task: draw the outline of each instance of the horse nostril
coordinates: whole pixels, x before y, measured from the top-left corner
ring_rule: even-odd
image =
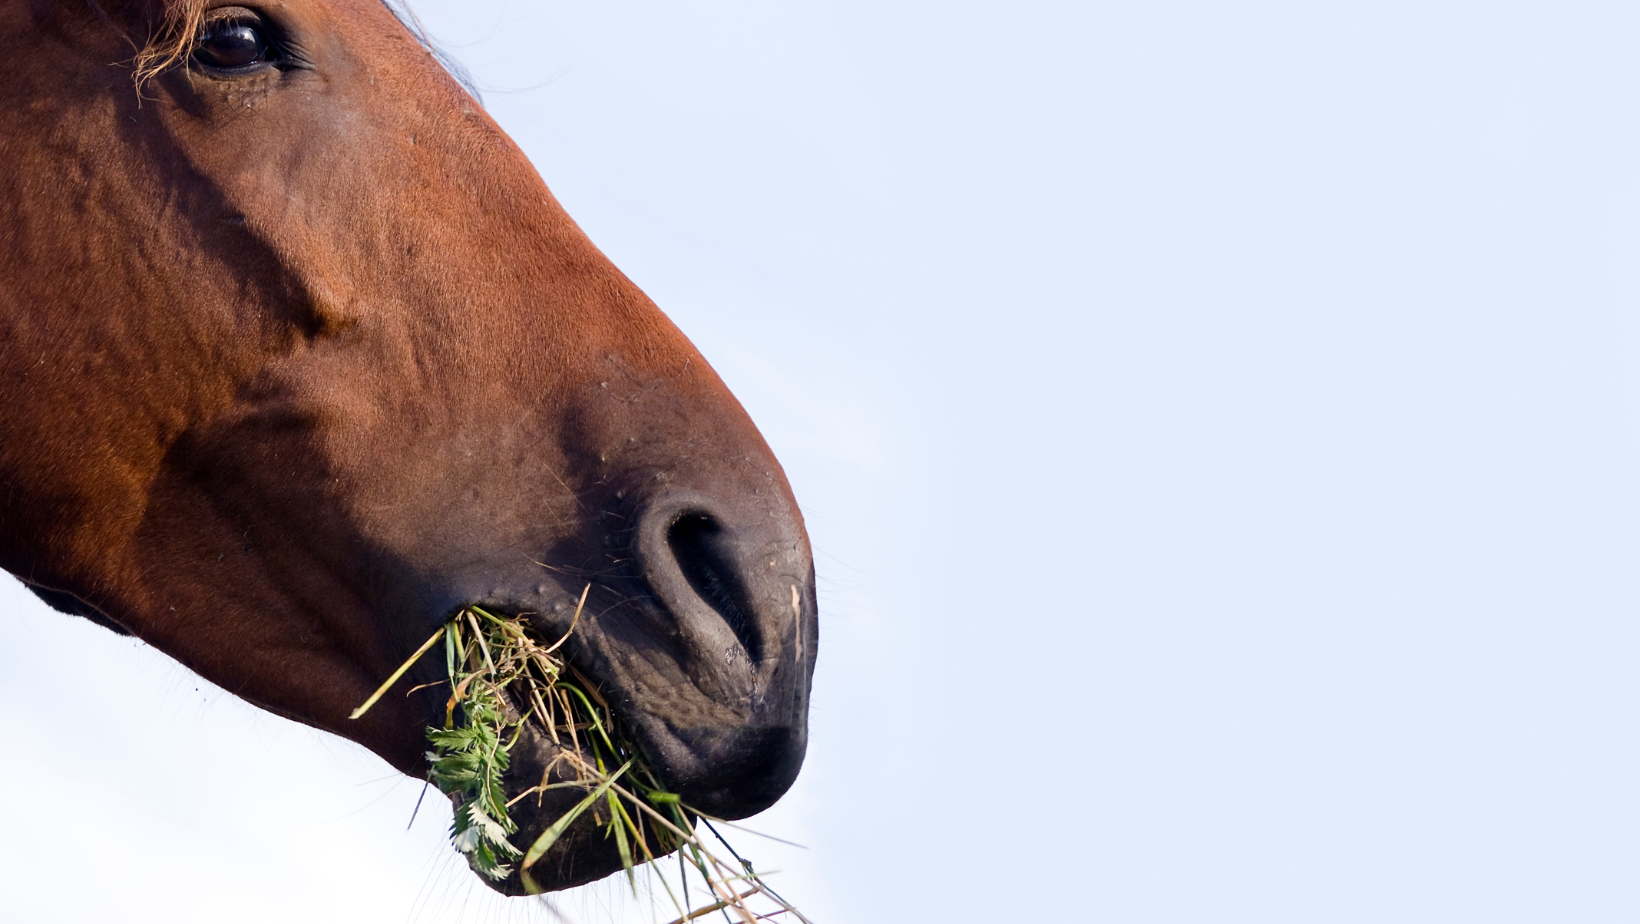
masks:
[[[693,512],[677,519],[668,530],[666,538],[667,546],[693,592],[721,617],[739,641],[753,665],[762,658],[762,639],[745,586],[724,546],[726,538],[720,525],[708,515]]]

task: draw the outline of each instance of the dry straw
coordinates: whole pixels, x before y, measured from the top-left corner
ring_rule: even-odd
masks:
[[[591,585],[587,585],[566,634],[548,646],[522,616],[506,618],[469,605],[438,630],[350,716],[358,719],[426,653],[443,640],[450,693],[443,728],[428,728],[430,782],[455,800],[451,838],[476,872],[498,880],[511,874],[514,863],[527,892],[542,891],[529,871],[575,821],[590,810],[616,846],[631,887],[637,894],[636,869],[644,868],[659,882],[680,915],[668,924],[681,924],[719,911],[746,924],[790,917],[805,924],[812,923],[770,888],[749,863],[723,839],[708,817],[671,794],[624,733],[610,706],[592,683],[555,654],[577,626]],[[538,784],[508,799],[502,784],[510,750],[529,725],[559,746]],[[581,790],[586,795],[523,850],[509,839],[518,832],[508,810],[525,798],[563,789]],[[679,858],[678,891],[659,868],[659,860],[676,850]],[[708,849],[694,824],[702,823],[736,862],[728,862]],[[692,878],[703,884],[711,901],[690,911],[689,883]]]

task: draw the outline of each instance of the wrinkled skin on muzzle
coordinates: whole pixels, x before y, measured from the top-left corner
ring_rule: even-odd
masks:
[[[442,723],[447,691],[398,692],[442,679],[442,658],[428,658],[359,722],[346,716],[444,621],[468,603],[528,617],[549,639],[567,632],[575,601],[590,584],[587,608],[564,652],[612,704],[666,784],[699,810],[733,819],[764,809],[790,787],[803,759],[817,628],[811,555],[801,517],[783,472],[750,420],[694,347],[567,217],[514,143],[377,0],[294,0],[250,8],[207,2],[203,29],[224,16],[257,27],[282,56],[231,72],[185,56],[136,90],[131,49],[166,33],[159,4],[39,0],[0,7],[0,324],[0,564],[57,606],[142,638],[228,690],[272,711],[360,742],[412,777],[425,776],[425,727]],[[561,889],[619,869],[613,847],[589,823],[573,829],[533,871],[542,886]],[[552,745],[529,735],[513,751],[512,791],[537,784]],[[518,843],[526,845],[577,796],[520,802]]]

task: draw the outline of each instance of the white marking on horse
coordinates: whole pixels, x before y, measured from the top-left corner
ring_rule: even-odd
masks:
[[[793,584],[791,587],[792,607],[796,621],[796,637],[795,660],[801,663],[803,655],[802,612],[799,591],[797,585]]]

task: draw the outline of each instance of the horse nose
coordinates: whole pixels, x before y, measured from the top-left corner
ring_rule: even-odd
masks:
[[[719,817],[744,817],[771,805],[794,781],[806,750],[806,711],[814,649],[815,618],[812,561],[795,507],[767,495],[735,506],[700,495],[679,493],[653,501],[638,515],[637,562],[680,653],[690,684],[718,705],[664,718],[667,733],[655,739],[675,777],[669,780],[691,806]]]
[[[802,661],[805,610],[812,599],[812,567],[800,525],[774,500],[747,511],[695,494],[672,494],[649,504],[639,517],[637,550],[640,568],[658,603],[669,614],[694,678],[703,689],[727,704],[755,697],[767,675],[789,660]]]

